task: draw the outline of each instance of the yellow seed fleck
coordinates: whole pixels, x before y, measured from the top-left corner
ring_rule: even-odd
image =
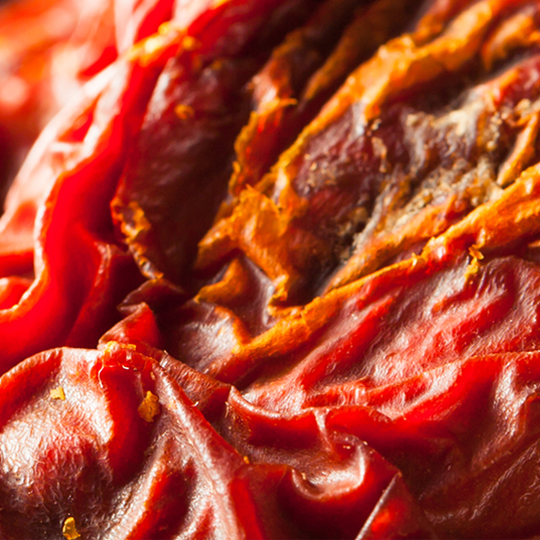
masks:
[[[469,253],[472,258],[479,260],[483,260],[484,256],[482,252],[480,251],[476,245],[473,245],[469,247]]]
[[[132,212],[132,218],[133,224],[130,228],[135,236],[141,232],[147,232],[151,227],[150,223],[146,217],[143,209],[139,205],[136,201],[131,201],[128,206]]]
[[[111,353],[116,347],[117,346],[117,342],[115,341],[108,341],[105,346],[105,347],[104,351],[107,353]]]
[[[174,109],[177,116],[182,120],[190,119],[194,117],[194,111],[192,107],[188,105],[182,104],[178,104]]]
[[[158,34],[163,35],[164,35],[168,34],[171,30],[172,26],[170,22],[163,22],[158,28]]]
[[[65,400],[66,399],[64,389],[60,386],[58,387],[50,390],[50,397],[53,399]]]
[[[64,522],[62,532],[64,536],[67,540],[74,540],[81,537],[76,528],[75,519],[72,517],[68,517]]]
[[[216,8],[226,4],[232,0],[215,0],[213,8],[215,9]]]
[[[160,413],[160,407],[158,397],[148,390],[144,399],[138,408],[138,412],[141,417],[147,422],[151,422],[155,419],[153,418]]]
[[[147,40],[143,41],[144,51],[147,55],[151,55],[155,53],[164,47],[164,43],[162,37],[159,35],[153,35],[145,39]]]
[[[182,47],[187,51],[191,51],[195,50],[201,46],[200,42],[195,38],[191,36],[185,36],[182,41]]]
[[[480,270],[480,266],[478,258],[473,258],[471,262],[468,265],[465,270],[464,277],[466,282],[470,280],[470,279],[478,274]]]
[[[117,352],[122,348],[134,351],[137,351],[137,347],[136,344],[127,343],[123,343],[113,340],[108,340],[104,347],[102,351],[106,354],[113,354]]]

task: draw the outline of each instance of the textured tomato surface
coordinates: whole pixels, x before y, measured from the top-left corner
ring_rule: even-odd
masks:
[[[0,540],[68,539],[304,539],[536,538],[540,537],[540,2],[528,0],[106,0],[93,2],[13,0],[0,7],[0,180],[7,193],[0,223]]]

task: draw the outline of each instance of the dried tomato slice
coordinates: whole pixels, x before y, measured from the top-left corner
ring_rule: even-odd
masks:
[[[540,245],[539,82],[540,8],[531,0],[431,0],[418,5],[407,0],[239,0],[187,2],[127,0],[103,4],[108,30],[91,41],[95,55],[79,68],[88,75],[112,60],[103,42],[122,52],[42,134],[9,194],[0,232],[0,535],[5,539],[48,538],[526,538],[540,533],[537,485]]]

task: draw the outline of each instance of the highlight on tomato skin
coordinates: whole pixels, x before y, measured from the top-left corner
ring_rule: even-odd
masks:
[[[7,540],[62,539],[307,539],[534,538],[540,535],[538,472],[539,423],[540,269],[540,3],[529,0],[98,0],[9,0],[0,5],[0,177],[6,197],[0,221],[0,537]]]

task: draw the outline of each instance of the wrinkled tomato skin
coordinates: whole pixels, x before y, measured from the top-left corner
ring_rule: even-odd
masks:
[[[540,533],[539,479],[540,295],[540,4],[526,0],[430,0],[419,4],[405,0],[244,0],[185,2],[120,0],[95,6],[105,27],[88,41],[90,55],[73,69],[80,77],[96,75],[42,133],[8,193],[0,229],[0,538],[8,540],[63,539],[369,539],[536,538]]]

